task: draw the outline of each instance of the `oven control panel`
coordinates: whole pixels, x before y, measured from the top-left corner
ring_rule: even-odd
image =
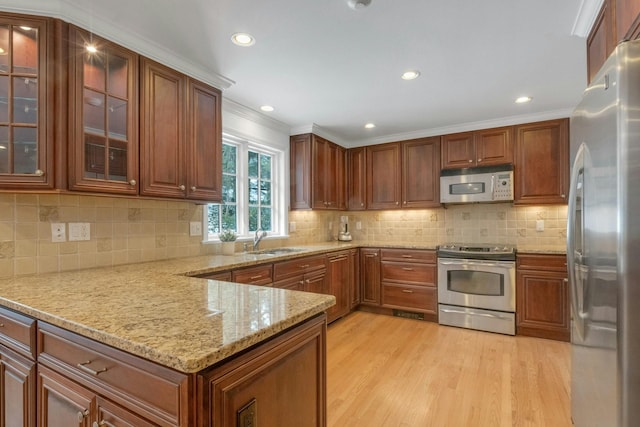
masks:
[[[504,173],[498,173],[493,176],[493,189],[492,200],[495,201],[506,200],[510,201],[514,199],[513,194],[513,172],[506,172]]]

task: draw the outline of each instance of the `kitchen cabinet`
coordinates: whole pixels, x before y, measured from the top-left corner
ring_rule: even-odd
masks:
[[[605,3],[615,3],[615,14],[616,36],[616,41],[637,39],[640,35],[640,0],[605,0]]]
[[[39,426],[80,425],[126,425],[145,426],[149,425],[184,426],[193,425],[194,414],[189,414],[192,382],[189,375],[183,374],[51,325],[38,323],[38,399],[40,403]]]
[[[350,253],[348,250],[331,253],[327,257],[327,265],[328,293],[336,297],[336,304],[327,309],[327,321],[329,323],[348,314],[351,308],[351,301],[350,296],[351,282],[350,284],[351,276],[350,268],[351,262]]]
[[[362,248],[360,251],[360,289],[361,303],[362,305],[379,306],[381,302],[380,297],[380,249],[372,248]]]
[[[180,73],[146,58],[141,58],[141,135],[140,147],[141,165],[140,178],[141,182],[140,195],[218,202],[221,200],[221,185],[222,181],[221,162],[222,151],[221,130],[221,96],[218,90],[195,81]]]
[[[593,79],[611,53],[613,51],[619,39],[616,34],[616,9],[614,3],[617,0],[604,0],[604,1],[587,38],[587,77],[589,83]]]
[[[0,56],[0,188],[16,190],[22,189],[37,190],[46,190],[54,188],[55,183],[54,160],[54,137],[61,126],[56,115],[56,53],[60,41],[55,39],[56,23],[53,19],[41,17],[0,13],[0,48],[3,52]]]
[[[531,204],[535,205],[544,204],[567,204],[569,173],[569,119],[564,119],[532,123],[515,126],[516,139],[515,144],[514,179],[514,203],[521,205]]]
[[[272,270],[272,263],[262,264],[256,266],[237,269],[232,271],[232,281],[239,283],[256,285],[261,286],[271,286],[273,281]]]
[[[489,166],[513,163],[513,127],[502,127],[447,135],[441,136],[441,153],[442,151],[441,163],[443,169],[462,168],[481,166]]]
[[[205,274],[196,276],[194,276],[200,278],[213,280],[228,281],[232,281],[232,272],[230,271],[224,271],[222,272],[209,273]]]
[[[197,387],[199,398],[198,407],[204,408],[198,425],[217,426],[285,426],[294,424],[301,427],[326,427],[326,317],[321,315],[281,335],[267,343],[219,367],[204,372],[198,376]]]
[[[567,275],[566,256],[560,255],[517,254],[516,301],[516,312],[517,334],[566,341],[570,340],[570,322],[569,293]]]
[[[437,285],[436,278],[437,272],[435,251],[400,249],[381,249],[380,271],[382,291],[381,302],[382,307],[422,313],[430,320],[437,321]]]
[[[341,210],[346,208],[345,195],[346,188],[345,177],[345,161],[346,153],[345,149],[323,138],[313,134],[293,135],[290,140],[290,177],[291,209]]]
[[[347,152],[347,206],[348,210],[366,210],[366,151],[365,147],[351,148]]]
[[[32,319],[9,310],[0,307],[0,426],[11,426],[35,427],[36,423],[36,322]]]
[[[367,209],[424,208],[439,206],[440,143],[438,138],[421,138],[413,140],[370,146],[366,147],[366,186],[367,190],[366,203]]]
[[[350,298],[351,302],[350,309],[353,310],[360,304],[361,297],[360,296],[360,249],[351,249],[349,252],[349,267],[348,267],[350,274],[349,282],[350,284]]]
[[[275,263],[273,269],[274,287],[313,292],[320,293],[326,293],[326,260],[324,256],[320,255],[313,255],[313,256],[298,258],[291,260]]]
[[[69,110],[70,127],[68,177],[70,190],[86,191],[137,195],[139,178],[138,103],[138,55],[124,48],[71,25],[69,35],[70,46],[69,65]],[[89,53],[86,48],[89,41],[98,50],[94,53]]]

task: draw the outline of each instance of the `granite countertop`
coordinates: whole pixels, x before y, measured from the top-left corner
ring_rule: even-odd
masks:
[[[517,248],[517,253],[524,254],[559,255],[566,255],[566,247],[550,246],[540,246],[518,245]]]

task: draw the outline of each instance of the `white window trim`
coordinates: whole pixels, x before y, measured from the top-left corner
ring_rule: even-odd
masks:
[[[223,143],[236,146],[238,163],[236,173],[237,180],[236,211],[238,222],[238,241],[253,241],[254,232],[248,232],[248,166],[247,162],[249,149],[272,155],[271,183],[272,187],[272,231],[268,232],[266,239],[275,238],[288,238],[288,213],[286,200],[287,194],[287,183],[285,174],[286,166],[286,152],[269,146],[223,133]],[[220,241],[217,234],[211,234],[207,231],[204,237],[205,242],[215,243]],[[203,208],[203,229],[208,231],[208,208]]]

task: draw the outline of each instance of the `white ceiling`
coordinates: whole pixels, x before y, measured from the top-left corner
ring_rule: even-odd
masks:
[[[290,126],[293,133],[314,127],[340,144],[351,146],[555,117],[566,116],[577,103],[586,84],[585,39],[571,34],[583,0],[373,0],[369,8],[353,11],[344,0],[130,0],[16,0],[15,7],[30,8],[36,13],[50,12],[223,88],[225,97],[254,110],[267,103],[277,110],[267,115]],[[232,44],[229,36],[238,31],[250,32],[256,39],[255,45],[246,49]],[[399,77],[407,69],[419,69],[423,75],[413,81],[404,81]],[[532,95],[533,102],[523,105],[513,104],[519,95]],[[376,128],[369,130],[362,128],[366,122],[375,122]]]

